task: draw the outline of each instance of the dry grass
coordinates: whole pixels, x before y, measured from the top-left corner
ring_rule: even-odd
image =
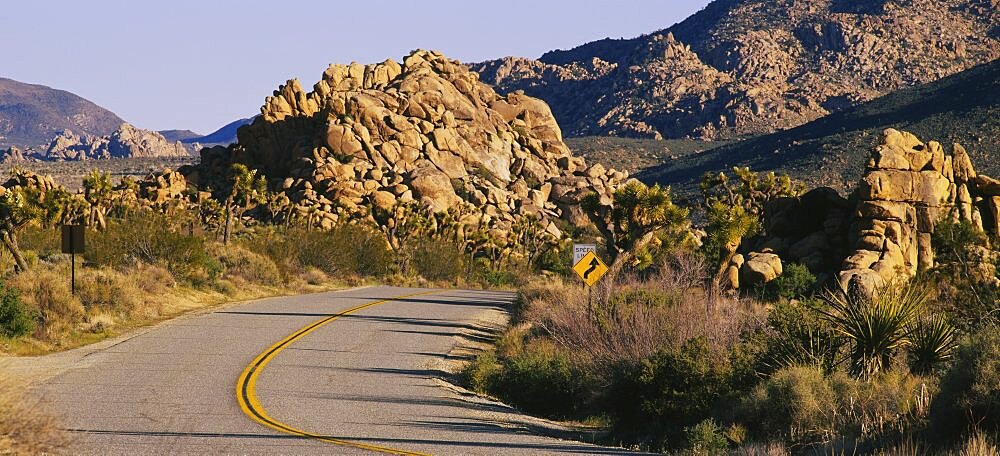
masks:
[[[23,385],[0,375],[0,454],[31,455],[60,453],[69,443],[68,436],[57,426],[57,420],[41,411],[37,403],[26,397]]]
[[[765,310],[753,301],[706,293],[700,284],[704,283],[703,269],[692,257],[677,257],[664,265],[656,276],[640,279],[633,276],[620,281],[606,279],[594,290],[592,298],[581,286],[555,282],[526,287],[522,295],[526,305],[522,320],[541,329],[554,340],[583,361],[606,367],[638,362],[667,347],[679,347],[688,340],[701,337],[707,340],[713,349],[726,350],[739,343],[741,334],[763,325]]]

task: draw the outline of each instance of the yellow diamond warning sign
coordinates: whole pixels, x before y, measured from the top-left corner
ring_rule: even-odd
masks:
[[[593,286],[609,269],[592,250],[585,255],[573,266],[573,270],[583,279],[587,286]]]

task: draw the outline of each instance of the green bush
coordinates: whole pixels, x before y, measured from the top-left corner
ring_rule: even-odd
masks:
[[[789,263],[784,266],[782,274],[770,282],[763,284],[762,295],[765,299],[773,301],[780,299],[802,299],[811,295],[814,289],[817,279],[804,265],[797,263]]]
[[[462,373],[462,377],[466,384],[470,386],[472,390],[482,393],[489,393],[497,388],[497,380],[502,373],[504,367],[499,361],[494,351],[488,351],[479,355],[471,362],[466,366]]]
[[[670,306],[678,302],[681,298],[673,294],[657,290],[646,288],[630,288],[614,294],[610,299],[608,304],[612,307],[625,306],[640,306],[653,308]]]
[[[354,224],[337,225],[332,231],[313,230],[301,227],[265,231],[244,242],[250,250],[261,253],[271,258],[285,277],[293,276],[304,270],[315,268],[327,274],[356,274],[364,276],[381,276],[390,272],[393,264],[392,254],[383,236],[374,230],[365,226]]]
[[[19,246],[26,251],[33,251],[38,257],[47,258],[61,253],[61,237],[59,229],[47,228],[32,224],[27,226],[18,233],[17,237]]]
[[[38,317],[37,312],[32,308],[21,301],[20,295],[16,290],[0,285],[0,336],[11,338],[18,338],[32,333],[35,329]]]
[[[96,309],[128,316],[135,315],[142,310],[143,301],[136,283],[124,275],[112,270],[103,270],[89,271],[79,274],[77,285],[77,295],[84,307],[88,309]]]
[[[992,326],[972,335],[960,345],[955,355],[955,363],[942,379],[939,393],[932,403],[931,414],[933,427],[945,438],[949,440],[957,439],[969,431],[977,430],[989,433],[1000,433],[1000,328]]]
[[[465,255],[460,245],[449,241],[437,239],[423,239],[415,248],[413,252],[413,264],[418,274],[427,279],[436,281],[440,280],[445,281],[453,280],[463,273]]]
[[[712,419],[707,419],[694,426],[685,428],[685,434],[687,439],[689,454],[701,456],[723,455],[727,454],[729,443],[722,428]]]
[[[91,262],[120,269],[125,269],[135,266],[138,262],[163,266],[177,276],[199,285],[214,281],[221,270],[221,265],[207,253],[204,238],[179,232],[173,228],[167,216],[161,214],[147,211],[137,213],[109,225],[107,231],[94,233],[91,237],[85,256]]]
[[[224,275],[231,278],[238,278],[250,283],[268,285],[278,285],[281,281],[281,275],[277,265],[269,257],[254,252],[242,246],[235,244],[217,246],[213,252],[224,269]]]
[[[710,416],[714,408],[733,391],[733,372],[729,359],[718,353],[713,353],[703,338],[688,340],[678,349],[665,349],[636,366],[626,366],[617,370],[605,398],[606,406],[612,415],[615,427],[624,434],[642,440],[651,438],[665,443],[666,448],[678,448],[684,445],[686,440],[682,432],[683,428],[693,426]]]
[[[775,304],[769,313],[767,320],[770,331],[766,333],[766,352],[762,358],[760,369],[763,373],[770,373],[784,367],[800,365],[814,366],[828,373],[833,371],[840,359],[840,355],[844,342],[840,336],[822,316],[818,309],[822,308],[823,303],[819,301],[796,302],[785,301]]]
[[[781,438],[789,438],[794,441],[817,438],[823,441],[833,436],[836,429],[835,418],[838,412],[835,391],[821,371],[814,367],[799,367],[793,366],[780,369],[765,382],[755,388],[743,404],[743,418],[748,426],[760,437]]]
[[[525,346],[523,350],[514,354],[509,358],[503,359],[504,369],[501,375],[497,378],[493,393],[529,413],[557,419],[578,418],[587,407],[591,393],[593,380],[590,374],[574,365],[566,354],[553,345],[537,342]]]

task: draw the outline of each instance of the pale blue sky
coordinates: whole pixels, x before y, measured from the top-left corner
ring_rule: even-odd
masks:
[[[3,64],[0,76],[69,90],[107,108],[140,127],[150,129],[190,129],[206,134],[234,119],[258,113],[265,96],[290,77],[299,77],[307,88],[317,81],[328,63],[375,62],[389,58],[400,59],[413,48],[436,49],[467,63],[510,55],[536,57],[550,49],[566,49],[600,38],[632,37],[668,27],[704,7],[708,0],[516,0],[481,2],[450,0],[404,1],[364,0],[347,2],[296,0],[272,2],[213,0],[133,1],[118,0],[62,1],[31,0],[4,3],[0,9]]]

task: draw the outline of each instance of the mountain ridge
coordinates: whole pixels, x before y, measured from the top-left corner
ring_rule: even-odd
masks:
[[[70,130],[89,135],[100,136],[109,135],[118,129],[125,121],[112,112],[94,103],[71,92],[38,84],[26,83],[7,78],[0,77],[0,147],[35,147],[46,144],[63,131]]]
[[[881,0],[860,5],[843,0],[716,0],[685,20],[666,29],[629,39],[595,41],[567,50],[548,51],[539,60],[511,57],[469,65],[502,93],[519,90],[548,102],[568,136],[606,135],[657,138],[723,138],[762,134],[794,127],[904,87],[929,82],[1000,57],[1000,15],[988,0]]]

